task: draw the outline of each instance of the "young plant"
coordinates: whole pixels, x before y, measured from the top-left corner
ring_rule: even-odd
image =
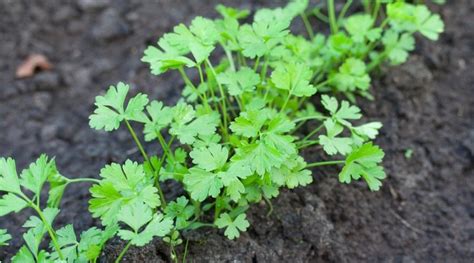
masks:
[[[45,155],[41,156],[18,176],[14,159],[0,158],[0,191],[5,192],[0,201],[0,217],[13,212],[17,213],[30,207],[36,214],[30,217],[23,226],[27,231],[23,236],[25,244],[12,259],[12,262],[80,262],[95,261],[99,256],[102,248],[107,240],[116,234],[116,227],[109,227],[103,230],[93,227],[81,233],[79,242],[72,225],[67,225],[58,229],[54,229],[54,221],[59,212],[60,201],[66,187],[71,183],[88,182],[95,182],[95,179],[82,178],[78,179],[69,179],[63,176],[57,171],[54,160],[49,160]],[[6,245],[11,236],[4,230],[0,230],[0,246]],[[42,240],[47,233],[51,242],[48,250],[41,249]],[[49,184],[48,198],[45,202],[41,200],[45,184]]]
[[[159,75],[169,71],[178,71],[184,82],[182,97],[175,105],[166,105],[143,94],[129,95],[130,85],[121,82],[109,88],[105,94],[96,97],[94,113],[90,117],[90,126],[96,130],[114,131],[125,125],[143,157],[143,163],[127,160],[123,164],[111,163],[100,170],[100,179],[68,179],[59,175],[45,156],[41,157],[34,167],[40,166],[42,172],[28,172],[36,180],[18,179],[11,158],[0,163],[0,174],[10,187],[0,189],[9,193],[0,200],[1,215],[30,206],[41,216],[32,218],[24,226],[32,229],[24,236],[27,244],[14,259],[95,260],[105,242],[115,234],[127,242],[116,261],[121,261],[130,246],[143,246],[157,236],[170,245],[170,258],[177,263],[179,259],[175,247],[182,243],[181,232],[206,227],[224,229],[224,235],[231,239],[237,238],[251,226],[245,213],[251,204],[263,201],[269,205],[269,215],[272,210],[270,199],[278,196],[281,188],[293,188],[310,184],[313,180],[311,168],[327,165],[340,166],[339,180],[342,184],[362,179],[371,191],[378,191],[386,175],[381,164],[384,154],[373,142],[383,124],[379,122],[363,122],[360,108],[353,104],[357,95],[370,96],[370,72],[384,63],[397,64],[403,63],[414,46],[413,33],[418,32],[434,41],[444,27],[438,15],[432,14],[425,6],[387,0],[364,1],[365,12],[345,16],[353,1],[348,1],[337,16],[333,0],[327,0],[327,20],[332,33],[328,36],[314,32],[311,25],[312,14],[325,21],[325,16],[319,8],[308,12],[308,0],[293,0],[284,8],[257,10],[252,23],[241,23],[250,12],[220,5],[216,8],[222,17],[215,20],[197,17],[188,26],[181,24],[160,38],[157,44],[146,48],[142,60],[149,64],[152,74]],[[92,181],[90,209],[93,216],[100,219],[105,230],[91,229],[81,234],[81,241],[77,241],[73,228],[69,225],[55,231],[53,225],[60,197],[68,183]],[[172,200],[163,193],[162,182],[172,180],[182,187],[181,195]],[[301,152],[308,147],[319,147],[326,159],[308,163]],[[289,28],[295,17],[301,17],[309,38],[292,34]],[[50,183],[50,201],[45,209],[40,208],[39,194],[45,181]],[[39,243],[47,231],[52,241],[51,252],[38,251]],[[141,141],[156,142],[161,146],[161,153],[149,153]],[[20,190],[21,186],[34,192],[30,198]],[[189,71],[197,72],[198,79],[188,78]],[[352,102],[335,98],[342,93]],[[0,235],[0,242],[8,237]],[[221,55],[220,60],[210,59]],[[143,133],[136,132],[139,126]]]

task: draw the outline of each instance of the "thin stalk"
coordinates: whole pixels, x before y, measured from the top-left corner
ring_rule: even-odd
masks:
[[[344,164],[345,162],[345,160],[333,160],[335,161],[330,161],[316,162],[307,164],[306,168],[308,168],[320,166],[331,165]]]
[[[54,246],[56,251],[57,251],[58,255],[61,260],[64,260],[64,257],[61,250],[54,231],[49,223],[44,216],[44,215],[39,207],[35,205],[30,202],[30,207],[31,207],[36,211],[43,223],[46,227],[52,242]]]
[[[293,122],[298,122],[310,120],[317,119],[315,120],[327,119],[328,117],[318,115],[316,116],[311,116],[301,117],[293,120]]]
[[[305,142],[311,137],[324,127],[324,124],[321,124],[321,125],[312,131],[306,136],[303,138],[302,142]]]
[[[258,56],[257,57],[257,58],[255,62],[254,67],[253,69],[255,70],[253,71],[257,71],[259,65],[260,59],[262,57]]]
[[[147,162],[149,162],[149,158],[143,147],[134,130],[131,126],[128,120],[125,119],[125,122],[127,127],[129,131],[132,136],[132,137],[140,151],[142,156],[145,160]]]
[[[223,48],[228,60],[229,60],[230,65],[231,69],[231,70],[235,72],[236,70],[235,64],[232,56],[232,52],[226,48],[222,45]]]
[[[184,263],[186,262],[187,252],[188,254],[188,249],[189,239],[186,239],[185,249],[184,252],[182,262]]]
[[[350,7],[353,1],[354,0],[347,0],[347,1],[340,12],[337,20],[340,21],[345,17],[345,15]]]
[[[187,76],[183,68],[184,67],[179,67],[178,70],[185,83],[186,84],[194,90],[204,104],[205,105],[208,107],[209,107],[206,95],[204,93],[204,97],[203,95],[199,93],[198,89],[196,87]]]
[[[329,19],[331,31],[334,35],[335,34],[338,32],[338,25],[337,23],[335,9],[334,4],[334,0],[327,0],[328,10]]]
[[[91,178],[78,178],[74,179],[67,179],[67,183],[76,183],[85,182],[96,183],[100,183],[101,181],[97,179]]]
[[[273,211],[273,206],[271,202],[267,197],[263,196],[263,198],[268,207],[268,211],[267,212],[266,217],[269,218]]]
[[[214,211],[214,222],[216,222],[219,216],[221,208],[219,206],[220,195],[218,196],[217,197],[215,202]]]
[[[214,68],[209,60],[210,59],[206,59],[206,63],[207,63],[212,73],[216,79],[217,84],[221,95],[222,100],[221,101],[221,105],[223,117],[223,123],[224,129],[223,131],[226,138],[228,137],[228,128],[227,121],[228,115],[227,117],[226,98],[222,86],[218,80],[217,79],[217,75]]]
[[[161,133],[162,132],[156,131],[156,134],[160,144],[162,147],[164,155],[164,158],[169,157],[170,157],[172,161],[174,161],[174,157],[169,147]]]
[[[150,161],[150,160],[142,145],[135,132],[128,121],[125,118],[125,122],[128,129],[133,138],[143,157],[145,161],[149,163],[155,174],[155,177],[158,179],[159,174],[158,174],[156,169]],[[156,186],[158,190],[163,208],[166,208],[167,205],[165,197],[160,185],[157,182]]]
[[[300,149],[304,148],[317,144],[321,143],[320,142],[319,140],[314,140],[306,142],[306,144],[299,145],[297,148]]]
[[[308,37],[312,40],[314,37],[314,32],[308,19],[307,15],[303,12],[300,15],[301,18],[303,22],[305,27],[308,34]]]
[[[372,14],[373,21],[376,21],[377,19],[378,14],[380,9],[381,4],[380,0],[375,0],[375,4]]]
[[[130,240],[121,252],[115,261],[115,263],[119,263],[122,259],[125,254],[128,250],[131,245],[131,241]]]

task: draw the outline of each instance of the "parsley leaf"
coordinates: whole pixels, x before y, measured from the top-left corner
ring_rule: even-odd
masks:
[[[271,75],[271,80],[274,85],[279,89],[288,90],[290,95],[294,95],[300,97],[307,97],[311,96],[315,94],[317,90],[313,85],[309,84],[312,77],[312,73],[309,67],[301,63],[289,63],[287,64],[279,64],[275,70]]]
[[[371,191],[379,191],[381,184],[381,180],[386,177],[383,167],[379,166],[379,164],[382,160],[384,156],[384,152],[378,147],[369,142],[364,144],[358,148],[353,151],[347,158],[343,169],[339,175],[339,181],[342,183],[350,183],[352,179],[357,180],[362,177],[367,183]]]
[[[216,226],[220,228],[226,228],[224,233],[226,237],[227,237],[232,240],[233,239],[237,238],[240,236],[240,232],[246,231],[250,224],[249,223],[247,219],[245,214],[241,214],[239,215],[234,219],[232,219],[228,213],[222,213],[219,218],[215,221]]]
[[[0,229],[0,247],[3,246],[8,246],[8,242],[11,238],[11,236],[12,235],[8,234],[7,230],[4,229]]]
[[[407,33],[401,34],[396,33],[398,32],[391,30],[387,30],[382,39],[382,43],[384,44],[385,50],[387,54],[391,64],[394,65],[398,65],[407,61],[408,56],[408,52],[414,50],[415,41],[412,35]]]
[[[125,109],[124,105],[127,94],[129,90],[129,85],[119,82],[116,87],[110,86],[107,92],[104,96],[97,96],[95,104],[97,107],[94,112],[89,118],[90,119],[89,123],[90,127],[99,130],[112,131],[117,129],[123,120],[131,120],[145,123],[147,118],[143,111],[148,102],[147,95],[139,93],[135,97],[131,98]]]
[[[171,202],[167,205],[167,206],[164,212],[165,212],[166,217],[171,219],[172,220],[176,219],[176,223],[175,224],[177,229],[183,229],[189,226],[192,222],[188,221],[192,216],[194,213],[194,208],[192,205],[188,205],[189,201],[186,197],[182,196]]]
[[[173,109],[173,121],[171,125],[170,133],[177,136],[181,143],[186,144],[192,144],[196,141],[196,137],[199,135],[206,136],[214,134],[219,123],[219,114],[216,112],[207,113],[199,116],[197,116],[192,106],[184,103],[178,103]]]
[[[255,86],[260,83],[260,77],[253,69],[246,67],[242,67],[238,72],[229,71],[218,75],[218,81],[227,87],[230,95],[237,96],[241,95],[246,92],[252,92],[255,90]]]
[[[381,34],[381,28],[373,28],[374,21],[370,14],[357,14],[351,16],[345,21],[344,26],[348,33],[350,34],[353,41],[359,43],[363,43],[367,39],[372,42],[380,38]]]
[[[366,70],[366,66],[364,62],[358,59],[354,58],[349,58],[341,65],[336,73],[332,73],[329,77],[329,81],[337,90],[345,92],[352,92],[359,88],[363,91],[368,90],[370,83],[370,78]]]
[[[172,220],[168,218],[164,218],[162,214],[158,214],[152,215],[152,211],[150,207],[142,202],[135,202],[122,208],[118,214],[118,220],[124,223],[134,231],[123,229],[118,230],[118,235],[125,240],[129,240],[133,245],[140,246],[144,246],[152,240],[154,236],[158,236],[162,237],[168,234],[171,230],[173,226]],[[147,226],[140,233],[139,230],[145,225]]]
[[[94,217],[100,217],[104,226],[115,223],[117,219],[117,214],[123,206],[129,203],[139,201],[144,203],[151,208],[157,208],[160,204],[160,200],[157,189],[153,186],[153,180],[147,177],[142,166],[135,162],[127,160],[123,166],[115,163],[108,165],[101,170],[100,176],[103,178],[99,184],[92,186],[90,190],[92,198],[89,202],[89,209],[92,213]]]
[[[157,133],[170,124],[172,120],[173,115],[172,114],[172,108],[164,106],[162,102],[152,101],[146,108],[147,111],[151,118],[151,120],[147,120],[144,127],[145,140],[150,141],[157,138]]]
[[[194,200],[202,202],[209,196],[216,197],[218,196],[223,185],[217,174],[198,168],[194,167],[189,170],[189,174],[185,175],[183,182]]]
[[[208,147],[195,148],[190,152],[190,156],[195,164],[199,167],[207,171],[213,171],[222,168],[226,163],[228,156],[229,152],[227,148],[215,143],[211,143]]]

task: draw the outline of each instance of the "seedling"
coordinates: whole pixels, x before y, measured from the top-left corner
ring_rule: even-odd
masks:
[[[341,184],[363,179],[371,191],[379,190],[386,175],[381,164],[384,154],[373,142],[383,124],[379,122],[363,122],[361,110],[354,104],[358,95],[370,97],[370,72],[385,63],[395,65],[405,62],[414,45],[413,34],[417,32],[435,41],[444,28],[439,16],[430,12],[426,6],[387,0],[364,1],[365,12],[345,16],[353,1],[348,1],[338,15],[333,0],[327,0],[327,14],[318,8],[307,12],[308,0],[294,0],[283,8],[257,10],[252,23],[240,23],[250,12],[218,5],[217,10],[223,18],[212,20],[197,16],[189,26],[180,24],[145,50],[142,60],[149,64],[152,74],[159,75],[174,70],[182,76],[184,84],[182,97],[174,106],[150,99],[144,94],[130,95],[130,85],[121,82],[109,88],[105,94],[96,97],[95,108],[89,123],[92,128],[111,132],[123,126],[128,129],[142,156],[143,162],[128,160],[123,164],[113,163],[106,165],[100,172],[100,179],[68,179],[57,172],[53,162],[42,156],[18,177],[13,159],[0,159],[0,190],[8,193],[0,199],[0,216],[29,207],[38,213],[23,225],[30,230],[24,235],[26,243],[12,260],[17,262],[34,261],[95,261],[106,241],[115,235],[127,242],[116,261],[123,258],[130,246],[143,246],[157,236],[170,245],[170,258],[176,262],[180,259],[175,247],[183,243],[180,232],[205,227],[221,229],[227,238],[236,239],[251,226],[245,213],[251,204],[265,201],[269,206],[269,215],[272,210],[270,199],[278,196],[280,189],[305,186],[313,182],[311,168],[333,164],[341,168],[338,178]],[[93,216],[100,219],[105,229],[92,228],[82,233],[79,242],[71,224],[55,230],[53,222],[65,187],[74,182],[93,182],[89,209]],[[163,193],[162,182],[173,179],[183,188],[183,195],[171,200]],[[289,27],[296,16],[301,18],[307,30],[308,38],[290,33]],[[317,147],[327,159],[307,162],[301,152],[307,147]],[[312,30],[313,16],[330,24],[331,34],[327,36]],[[40,201],[40,194],[45,182],[50,184],[49,198],[45,208]],[[161,153],[148,153],[142,142],[157,142],[161,147]],[[50,251],[40,250],[40,243],[46,232],[51,240]],[[4,245],[10,236],[3,231],[0,235],[0,245]],[[189,71],[195,71],[199,77],[193,80],[188,77]],[[223,53],[219,60],[211,59],[211,53],[213,58]]]

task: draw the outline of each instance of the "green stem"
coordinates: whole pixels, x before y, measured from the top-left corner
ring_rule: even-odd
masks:
[[[266,217],[269,218],[273,211],[273,206],[271,202],[267,197],[263,196],[263,198],[268,207],[269,207],[267,212]]]
[[[206,59],[206,63],[207,63],[212,73],[216,79],[217,84],[221,95],[221,106],[223,117],[223,122],[224,130],[223,130],[225,138],[229,137],[228,136],[228,128],[227,121],[228,115],[227,117],[226,98],[222,86],[218,80],[217,79],[217,75],[214,68],[209,60],[210,59]]]
[[[333,160],[335,161],[330,161],[316,162],[307,164],[306,168],[316,167],[318,166],[331,165],[344,164],[345,162],[345,160]]]
[[[123,249],[115,261],[115,263],[119,263],[122,259],[125,254],[128,250],[131,245],[131,241],[129,241],[125,247]]]
[[[133,128],[131,126],[128,120],[126,119],[125,118],[125,122],[128,129],[139,150],[141,152],[142,156],[146,162],[149,162],[149,158],[144,149]]]
[[[67,183],[79,183],[84,182],[97,183],[97,184],[101,182],[100,180],[92,178],[78,178],[74,179],[67,179]]]
[[[310,120],[316,119],[317,120],[327,119],[329,117],[318,115],[314,115],[316,116],[311,116],[301,117],[293,120],[293,122],[297,123],[298,122]]]
[[[258,55],[254,65],[254,71],[257,71],[259,65],[260,59],[262,57],[259,56]]]
[[[224,47],[224,45],[222,45],[223,48],[228,60],[229,60],[230,65],[231,69],[231,70],[235,72],[236,70],[235,64],[233,59],[231,51]]]
[[[305,148],[316,144],[318,144],[321,142],[318,140],[311,140],[313,141],[308,141],[304,144],[299,145],[298,148],[299,149]]]
[[[329,19],[330,23],[331,32],[335,35],[338,31],[338,27],[334,5],[334,0],[327,0],[328,10]]]
[[[312,40],[314,37],[314,32],[308,19],[306,14],[303,11],[300,15],[304,24],[305,27],[308,34],[308,37]]]
[[[187,76],[183,68],[184,67],[179,67],[178,70],[186,85],[187,85],[193,89],[199,97],[203,103],[207,107],[209,107],[206,95],[204,93],[204,96],[201,94],[200,93],[196,87]]]
[[[188,253],[188,249],[189,239],[186,239],[185,249],[184,252],[182,262],[185,263],[186,263],[186,258]]]
[[[347,0],[347,1],[343,7],[338,17],[338,21],[341,21],[345,16],[345,15],[350,7],[353,1],[354,0]]]
[[[164,158],[169,157],[170,157],[172,161],[174,161],[174,157],[170,149],[168,144],[166,142],[160,131],[155,131],[160,144],[161,145],[163,150]]]
[[[39,207],[35,205],[30,202],[30,207],[31,207],[36,211],[43,223],[46,227],[52,242],[54,246],[56,251],[57,251],[58,255],[61,260],[64,260],[64,257],[61,250],[58,242],[56,238],[56,235],[54,231],[49,223],[44,216],[44,215]]]
[[[150,166],[155,174],[155,178],[159,179],[158,178],[159,174],[158,174],[157,170],[151,162],[149,157],[145,151],[143,147],[134,130],[130,124],[128,120],[125,119],[125,122],[128,129],[133,138],[143,157],[146,162],[150,164]],[[161,199],[161,203],[164,209],[167,205],[165,197],[160,185],[157,182],[156,187],[158,190]]]
[[[308,135],[303,138],[302,142],[305,142],[311,137],[324,127],[324,124],[322,124],[319,126],[308,134]]]
[[[373,10],[372,16],[374,23],[377,19],[377,18],[380,8],[381,3],[380,0],[375,0],[375,6]]]

